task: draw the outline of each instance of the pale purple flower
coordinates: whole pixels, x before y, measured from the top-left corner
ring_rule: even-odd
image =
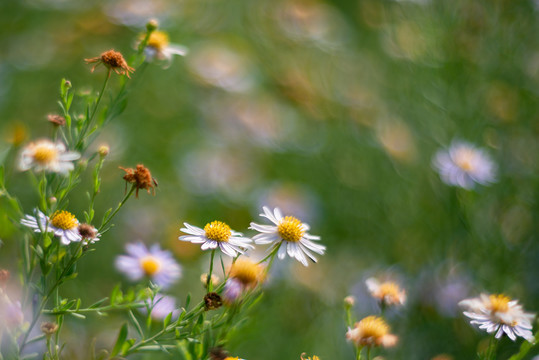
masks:
[[[131,281],[138,281],[144,277],[148,277],[156,284],[163,289],[167,288],[178,280],[181,276],[182,271],[180,266],[174,259],[170,251],[162,250],[158,244],[154,244],[148,249],[142,242],[138,243],[131,243],[126,245],[126,250],[129,255],[121,255],[116,258],[115,264],[117,269],[128,277]]]

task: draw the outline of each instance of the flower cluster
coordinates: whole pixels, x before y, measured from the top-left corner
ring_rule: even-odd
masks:
[[[308,234],[309,226],[292,216],[283,216],[280,210],[276,208],[272,211],[267,207],[263,207],[264,213],[259,215],[270,220],[275,225],[260,225],[252,222],[249,228],[260,232],[251,239],[244,237],[242,233],[235,232],[226,223],[219,221],[214,221],[206,224],[204,229],[184,223],[185,227],[180,230],[188,235],[179,236],[179,240],[200,244],[202,250],[215,249],[219,248],[224,254],[233,257],[255,247],[250,244],[254,241],[256,245],[265,244],[271,244],[270,253],[275,254],[282,260],[287,254],[301,262],[304,266],[308,266],[307,258],[316,263],[316,257],[311,253],[324,254],[325,246],[315,243],[321,237]]]

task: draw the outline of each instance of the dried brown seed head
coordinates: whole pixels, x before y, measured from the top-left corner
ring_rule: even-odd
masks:
[[[211,293],[207,293],[204,297],[205,309],[208,310],[212,310],[217,309],[223,305],[222,300],[220,295],[214,292],[209,292]]]
[[[149,194],[151,189],[155,196],[155,187],[157,187],[157,182],[152,176],[150,171],[144,165],[140,164],[136,166],[136,169],[131,168],[127,168],[119,167],[127,173],[122,177],[127,182],[135,185],[136,189],[136,196],[138,199],[138,193],[139,189],[145,189]]]
[[[90,58],[85,60],[87,64],[96,63],[91,70],[93,72],[98,65],[101,64],[105,65],[106,67],[120,75],[125,75],[130,78],[129,74],[135,71],[135,69],[129,66],[121,53],[112,49],[102,53],[99,57]]]
[[[78,231],[82,238],[87,240],[89,239],[93,239],[97,236],[97,232],[95,228],[91,225],[85,223],[78,225]]]
[[[63,126],[66,124],[66,120],[64,117],[57,114],[51,114],[47,115],[47,120],[51,123],[56,126]]]

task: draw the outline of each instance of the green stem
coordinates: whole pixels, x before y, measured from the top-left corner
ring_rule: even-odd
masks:
[[[63,278],[67,272],[74,264],[78,258],[77,255],[79,251],[84,243],[83,241],[80,241],[78,246],[74,254],[71,258],[67,266],[63,270],[59,277],[49,291],[43,298],[39,307],[35,313],[33,318],[24,336],[19,349],[19,354],[22,354],[23,350],[27,343],[27,341],[31,331],[42,313],[45,306],[48,300],[52,294],[55,290],[57,286],[59,286]]]
[[[125,203],[133,193],[134,192],[136,188],[136,184],[133,184],[133,185],[130,190],[124,197],[119,204],[115,210],[105,218],[104,218],[101,226],[99,227],[98,232],[102,234],[108,230],[108,229],[104,230],[104,229],[111,221]]]
[[[209,272],[207,276],[206,283],[206,287],[209,293],[210,291],[211,293],[213,286],[212,281],[211,281],[213,270],[214,257],[215,255],[216,250],[214,248],[211,253],[210,263]]]

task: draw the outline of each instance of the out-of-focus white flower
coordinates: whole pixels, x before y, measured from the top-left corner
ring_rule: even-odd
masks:
[[[151,62],[155,60],[160,61],[164,61],[164,68],[168,68],[172,61],[172,57],[175,55],[185,56],[188,52],[188,49],[184,46],[170,43],[168,34],[165,32],[156,30],[151,33],[146,46],[144,50],[147,60]],[[141,37],[144,38],[145,34],[142,34]]]
[[[249,228],[257,231],[261,233],[253,237],[256,244],[273,244],[272,251],[278,247],[278,255],[279,259],[283,259],[287,253],[291,257],[295,258],[305,266],[308,266],[307,257],[314,262],[318,261],[312,252],[323,255],[325,251],[325,246],[312,242],[320,240],[320,236],[314,236],[307,233],[310,228],[308,224],[303,223],[293,216],[288,216],[284,217],[279,209],[275,208],[273,212],[267,207],[263,207],[264,213],[259,215],[270,220],[275,225],[261,225],[251,222]]]
[[[377,346],[390,347],[394,346],[398,340],[396,335],[390,334],[390,328],[383,319],[383,318],[375,316],[368,316],[355,324],[353,328],[349,328],[346,334],[347,340],[351,341],[355,346],[360,347],[366,346],[371,347]]]
[[[25,215],[25,218],[21,219],[21,224],[31,228],[36,232],[52,232],[55,236],[59,237],[62,244],[64,245],[68,245],[72,242],[78,242],[82,240],[82,236],[79,232],[79,223],[74,215],[67,211],[56,211],[50,218],[40,211],[36,209],[36,216]],[[90,242],[96,241],[97,235]]]
[[[248,248],[255,248],[250,244],[252,240],[243,236],[243,234],[232,230],[226,223],[219,221],[214,221],[205,225],[204,229],[184,223],[185,228],[179,230],[190,235],[179,236],[179,240],[186,241],[197,244],[202,244],[201,247],[202,250],[214,249],[218,248],[225,254],[234,258],[238,253],[243,254]]]
[[[36,142],[28,144],[21,153],[18,166],[21,171],[26,171],[33,168],[37,171],[47,171],[65,174],[74,169],[74,164],[71,162],[80,158],[80,154],[72,151],[66,151],[65,145],[61,143],[54,143],[46,139],[43,139]]]
[[[522,337],[530,342],[534,342],[534,337],[531,330],[533,326],[531,323],[535,317],[535,314],[525,313],[521,305],[519,305],[517,300],[512,300],[508,297],[502,294],[494,294],[490,295],[482,294],[477,298],[472,298],[463,300],[458,304],[468,310],[462,313],[471,319],[470,323],[479,325],[479,328],[484,330],[489,333],[495,333],[495,337],[498,339],[502,337],[504,333],[512,340],[515,341],[517,336]]]
[[[193,50],[193,54],[187,59],[189,67],[194,74],[204,82],[213,86],[220,87],[228,91],[235,92],[245,92],[251,89],[254,84],[254,78],[251,69],[252,66],[248,58],[220,44],[206,44]]]
[[[154,244],[148,249],[144,244],[139,242],[125,245],[128,255],[121,255],[116,258],[115,264],[117,269],[128,277],[131,281],[137,281],[146,276],[163,289],[167,288],[178,280],[181,276],[181,267],[174,259],[172,255],[169,251],[161,250],[159,244]]]
[[[369,291],[372,296],[383,304],[388,306],[397,305],[403,305],[406,300],[406,294],[405,290],[400,288],[399,285],[394,282],[390,281],[381,282],[374,278],[368,278],[365,283]]]
[[[457,186],[467,189],[473,188],[476,183],[486,185],[496,181],[496,175],[497,169],[495,164],[487,153],[481,149],[476,148],[474,145],[460,141],[454,141],[451,145],[448,150],[439,150],[435,155],[433,159],[433,165],[439,173],[443,181],[448,185]]]
[[[148,305],[151,309],[151,313],[150,316],[155,320],[164,320],[170,313],[174,314],[171,316],[176,317],[179,313],[179,312],[176,306],[176,299],[171,296],[160,294],[156,294],[154,298],[148,301]],[[147,309],[143,307],[138,309],[145,314],[147,313]]]

